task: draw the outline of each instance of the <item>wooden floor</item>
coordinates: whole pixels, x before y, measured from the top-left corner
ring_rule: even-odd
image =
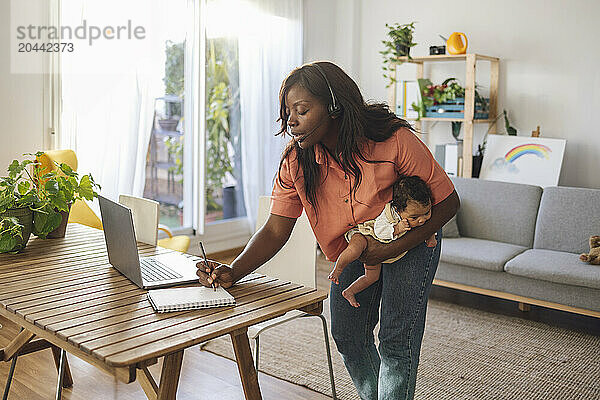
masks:
[[[196,346],[185,351],[177,399],[239,400],[244,398],[236,363],[232,361],[201,350]],[[67,355],[75,384],[72,388],[63,390],[63,398],[76,400],[120,400],[147,399],[138,382],[127,384],[119,382],[113,377],[71,355]],[[36,400],[54,398],[56,389],[57,375],[51,351],[47,349],[18,359],[10,393],[8,399]],[[259,381],[264,399],[293,400],[313,399],[319,400],[331,398],[303,387],[260,373]],[[18,327],[0,316],[0,347],[4,347],[18,332]],[[3,390],[11,363],[0,362],[0,390]],[[229,263],[238,254],[222,253],[210,258]],[[159,379],[161,362],[149,368],[157,382]]]

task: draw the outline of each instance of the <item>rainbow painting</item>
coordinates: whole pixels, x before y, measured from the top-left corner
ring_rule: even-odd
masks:
[[[487,139],[486,151],[484,155],[480,175],[481,179],[493,180],[534,185],[545,187],[558,185],[566,143],[564,139],[500,135],[489,135]]]
[[[514,163],[517,159],[527,154],[532,154],[540,158],[545,159],[549,159],[552,151],[549,147],[541,144],[529,143],[520,145],[513,148],[506,153],[504,157],[507,163]]]

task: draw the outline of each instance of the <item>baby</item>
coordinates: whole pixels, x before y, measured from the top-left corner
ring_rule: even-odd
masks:
[[[412,228],[423,225],[431,216],[431,191],[425,182],[417,176],[402,176],[395,183],[393,187],[393,197],[391,202],[387,204],[381,214],[375,219],[360,223],[345,234],[346,239],[349,243],[347,247],[339,256],[332,271],[328,279],[339,285],[339,277],[346,266],[358,258],[368,245],[365,236],[371,236],[383,243],[388,243],[398,238]],[[359,303],[355,300],[355,295],[377,281],[380,275],[381,264],[372,266],[365,265],[365,274],[357,279],[341,293],[353,307],[359,307]],[[437,243],[434,233],[426,242],[427,247],[435,247]],[[385,263],[392,263],[404,256],[406,251],[399,256],[383,261]]]

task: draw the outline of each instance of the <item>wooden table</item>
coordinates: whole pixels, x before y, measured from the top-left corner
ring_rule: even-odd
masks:
[[[103,232],[76,224],[69,224],[65,238],[46,240],[32,238],[23,253],[14,255],[0,254],[0,314],[24,328],[0,353],[0,359],[10,361],[21,355],[52,347],[57,366],[63,361],[66,367],[58,383],[68,388],[72,382],[66,358],[60,356],[66,351],[115,376],[125,383],[139,382],[149,399],[175,399],[184,349],[216,337],[230,334],[246,399],[261,399],[261,394],[246,332],[249,326],[284,314],[296,308],[316,315],[322,313],[322,302],[327,296],[326,292],[260,275],[254,276],[228,290],[236,298],[237,306],[160,314],[154,312],[146,298],[146,291],[139,288],[108,264]],[[160,381],[156,384],[148,368],[160,357],[164,357]],[[137,244],[141,255],[163,254],[172,250],[141,244]]]

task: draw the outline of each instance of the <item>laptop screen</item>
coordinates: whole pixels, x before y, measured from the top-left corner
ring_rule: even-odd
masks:
[[[140,268],[139,259],[131,210],[123,205],[112,201],[102,196],[98,196],[99,200],[105,239],[108,253],[109,262],[119,271],[139,286],[142,287],[142,278]]]

